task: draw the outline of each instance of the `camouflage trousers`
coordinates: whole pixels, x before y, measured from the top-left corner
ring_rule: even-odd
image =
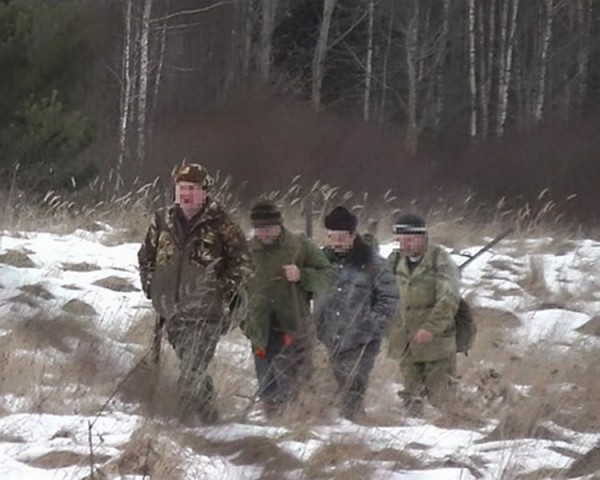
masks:
[[[364,399],[368,385],[369,377],[380,349],[380,341],[375,341],[358,347],[353,349],[340,352],[330,352],[330,361],[332,365],[334,375],[338,385],[338,394],[341,400],[341,415],[351,420],[363,411]]]
[[[215,399],[216,394],[212,377],[207,373],[207,369],[214,356],[218,342],[222,332],[222,328],[219,324],[205,323],[195,320],[182,319],[175,317],[168,321],[166,327],[169,342],[173,347],[180,362],[180,373],[179,382],[181,407],[190,408],[210,417],[216,412]]]
[[[456,365],[456,354],[450,356],[436,361],[426,362],[415,362],[410,360],[410,355],[402,361],[401,367],[404,383],[406,398],[408,402],[421,398],[428,398],[432,405],[439,407],[452,400],[455,387]]]

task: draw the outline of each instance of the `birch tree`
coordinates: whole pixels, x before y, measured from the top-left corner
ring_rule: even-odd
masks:
[[[546,76],[548,68],[548,59],[550,47],[550,43],[552,38],[552,28],[553,20],[554,0],[544,0],[545,10],[545,17],[544,27],[542,33],[542,44],[539,56],[539,63],[536,92],[533,117],[536,122],[540,121],[542,117],[546,96]]]
[[[270,74],[272,51],[272,35],[274,30],[275,16],[277,9],[278,0],[261,0],[261,24],[259,50],[258,67],[258,73],[260,84],[265,84],[269,81]]]
[[[332,18],[336,0],[324,0],[323,5],[322,18],[317,43],[314,52],[312,67],[311,92],[311,101],[313,106],[318,110],[321,106],[321,98],[325,64],[327,53],[329,46],[329,36]]]
[[[512,64],[517,15],[519,4],[519,0],[504,0],[502,7],[500,21],[500,43],[498,77],[497,102],[496,115],[496,137],[503,136],[507,116],[509,87],[512,74]]]
[[[149,49],[150,19],[152,7],[152,0],[144,0],[140,36],[140,51],[139,74],[139,81],[137,111],[138,116],[137,133],[137,158],[140,163],[145,162],[146,146],[146,130],[147,108],[148,93],[149,73]]]
[[[118,155],[116,167],[116,189],[121,188],[123,182],[122,175],[123,165],[126,153],[127,145],[128,128],[130,120],[130,108],[133,89],[133,81],[131,73],[131,56],[133,39],[132,26],[132,0],[127,0],[125,4],[124,23],[124,32],[122,54],[122,73],[120,94],[119,133],[119,142]]]
[[[370,104],[373,69],[373,35],[374,7],[375,0],[369,0],[368,11],[368,21],[367,44],[367,52],[365,66],[365,83],[363,101],[363,117],[364,121],[370,121]]]
[[[473,141],[477,136],[477,89],[476,66],[476,45],[475,41],[476,31],[475,32],[476,19],[475,0],[468,0],[467,18],[468,34],[469,56],[469,82],[470,104],[469,136]]]

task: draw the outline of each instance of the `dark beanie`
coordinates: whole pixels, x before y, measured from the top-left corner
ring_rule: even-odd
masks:
[[[258,202],[252,207],[250,216],[253,227],[276,225],[282,225],[282,217],[280,211],[274,203],[266,201]]]
[[[324,219],[325,228],[329,230],[344,231],[348,231],[352,233],[356,230],[357,224],[357,218],[349,210],[342,206],[338,206],[331,211]]]
[[[397,220],[394,226],[394,234],[423,234],[427,232],[426,223],[424,219],[420,216],[416,214],[412,213],[408,213],[400,216]]]

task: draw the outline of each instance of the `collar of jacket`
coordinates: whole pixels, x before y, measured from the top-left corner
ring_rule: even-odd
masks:
[[[357,268],[363,267],[373,261],[373,248],[365,242],[360,235],[357,235],[352,248],[346,255],[338,255],[332,248],[328,247],[324,248],[324,253],[331,263],[345,263]]]
[[[286,228],[282,224],[281,228],[281,232],[279,236],[273,244],[267,245],[264,244],[259,240],[257,238],[253,238],[251,242],[250,241],[251,250],[255,251],[268,250],[276,247],[280,245],[285,241],[286,237],[290,234]]]
[[[189,220],[187,222],[187,229],[189,234],[199,226],[205,223],[218,219],[223,216],[223,211],[220,205],[209,197],[203,207]],[[183,214],[179,205],[175,204],[169,208],[167,217],[168,219],[169,227],[173,227],[178,220],[177,217],[183,219]]]

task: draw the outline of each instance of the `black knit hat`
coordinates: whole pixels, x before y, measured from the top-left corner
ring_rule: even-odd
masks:
[[[280,211],[274,203],[266,201],[262,201],[257,203],[252,207],[250,216],[253,227],[269,226],[274,225],[282,225],[282,217]]]
[[[408,213],[400,216],[397,220],[394,226],[394,234],[424,234],[427,232],[426,223],[424,219],[420,216],[416,214],[412,213]]]
[[[331,211],[324,219],[325,228],[329,230],[344,231],[348,231],[352,233],[356,230],[357,224],[357,218],[349,210],[342,206],[338,206]]]

